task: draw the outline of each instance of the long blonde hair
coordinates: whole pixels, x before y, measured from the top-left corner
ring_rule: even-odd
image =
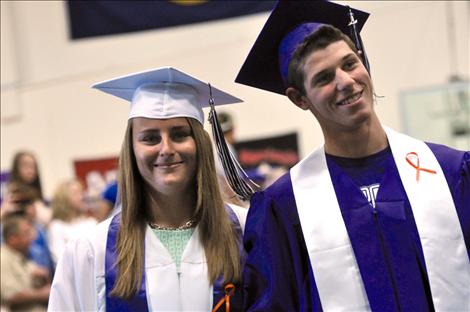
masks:
[[[212,284],[221,274],[225,282],[239,282],[241,274],[241,258],[239,248],[241,237],[237,237],[236,232],[225,210],[217,179],[210,137],[199,122],[191,118],[186,118],[191,128],[197,151],[196,196],[196,203],[195,214],[198,224],[201,242],[204,247],[208,271],[208,279]],[[110,295],[127,299],[135,295],[140,287],[144,262],[144,242],[146,226],[150,218],[150,212],[146,210],[145,189],[145,183],[138,170],[132,144],[132,119],[128,123],[120,155],[118,179],[121,193],[122,209],[121,224],[117,239],[117,261],[118,273],[115,286]]]
[[[55,191],[51,205],[52,209],[52,219],[56,219],[64,221],[69,222],[82,215],[83,213],[78,207],[74,207],[72,203],[70,198],[71,194],[71,189],[73,185],[78,184],[82,187],[81,183],[75,179],[65,181],[61,182]]]

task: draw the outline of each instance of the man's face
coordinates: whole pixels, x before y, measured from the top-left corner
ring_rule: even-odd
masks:
[[[18,229],[17,233],[11,235],[8,240],[9,245],[22,254],[27,255],[30,246],[36,237],[36,232],[34,228],[30,224],[27,220],[21,220],[18,224]]]
[[[317,118],[324,131],[346,131],[358,128],[369,119],[373,111],[373,88],[369,74],[358,57],[343,40],[329,44],[326,48],[312,52],[305,60],[303,67],[304,77],[304,86],[306,94],[302,98],[305,103],[305,108],[310,110]]]

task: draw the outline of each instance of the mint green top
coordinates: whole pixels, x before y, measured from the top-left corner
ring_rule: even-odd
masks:
[[[182,254],[192,234],[193,234],[194,228],[187,228],[189,229],[177,230],[170,230],[156,229],[152,229],[155,234],[169,252],[173,260],[175,261],[178,273],[180,273],[180,266]]]

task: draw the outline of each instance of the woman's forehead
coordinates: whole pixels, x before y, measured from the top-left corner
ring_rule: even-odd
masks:
[[[136,117],[132,119],[132,123],[134,128],[146,128],[150,127],[155,128],[166,128],[181,127],[185,127],[185,126],[189,127],[189,123],[185,117],[178,117],[166,119],[157,119],[141,117]]]

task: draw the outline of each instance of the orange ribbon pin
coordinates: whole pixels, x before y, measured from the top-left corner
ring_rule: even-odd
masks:
[[[228,283],[224,288],[225,292],[225,296],[222,298],[220,300],[217,304],[213,309],[212,312],[216,312],[222,305],[225,301],[225,311],[228,312],[230,311],[230,296],[232,296],[233,295],[235,291],[235,287],[232,283]]]
[[[419,182],[420,172],[421,171],[427,172],[432,174],[436,174],[436,171],[433,170],[420,167],[420,162],[418,154],[415,152],[411,152],[406,155],[406,160],[412,167],[416,169],[416,181]],[[413,161],[414,159],[414,163]]]

